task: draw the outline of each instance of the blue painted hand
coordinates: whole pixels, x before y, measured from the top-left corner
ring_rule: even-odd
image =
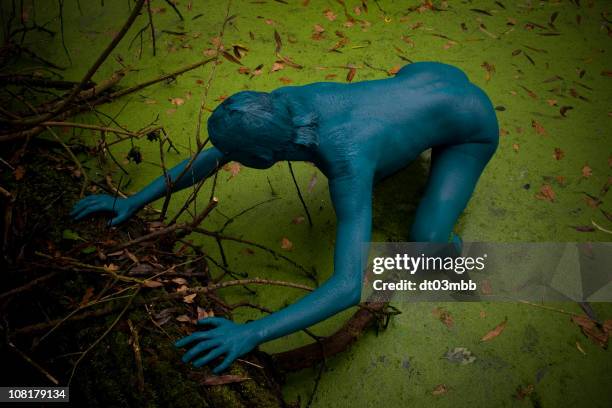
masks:
[[[119,224],[130,218],[133,214],[139,210],[139,206],[132,200],[128,198],[126,199],[103,194],[101,195],[91,195],[84,198],[77,203],[73,208],[70,214],[70,216],[77,220],[81,219],[89,214],[97,212],[107,212],[114,213],[115,217],[110,220],[108,224],[112,226]]]
[[[225,355],[222,363],[214,368],[213,372],[217,374],[228,368],[233,361],[240,356],[245,354],[252,350],[258,343],[254,332],[248,328],[246,324],[238,324],[223,318],[214,317],[210,317],[198,321],[198,325],[210,325],[216,328],[204,331],[197,331],[179,340],[175,344],[176,347],[182,347],[195,343],[183,356],[182,361],[186,363],[193,361],[194,367],[200,367],[209,363],[222,355]]]

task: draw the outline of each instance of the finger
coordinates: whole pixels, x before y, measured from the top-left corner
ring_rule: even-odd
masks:
[[[70,214],[74,215],[79,211],[86,207],[92,200],[95,196],[91,195],[80,200],[74,205]]]
[[[189,362],[199,354],[207,350],[222,344],[222,341],[218,339],[210,340],[203,341],[199,343],[183,355],[182,360],[185,363]]]
[[[215,335],[210,331],[203,331],[195,332],[188,336],[182,338],[175,342],[174,345],[179,348],[196,341],[199,341],[211,338]]]
[[[228,322],[228,320],[223,318],[215,317],[209,317],[202,319],[198,320],[197,324],[200,325],[210,325],[219,326],[224,324]]]
[[[77,220],[84,218],[87,215],[96,212],[108,210],[104,204],[94,204],[85,208],[78,214],[73,218]]]
[[[220,356],[225,353],[226,353],[226,351],[224,347],[217,347],[209,352],[206,356],[194,361],[193,364],[194,367],[200,367],[207,364],[216,358]]]
[[[215,374],[219,374],[228,368],[234,361],[238,356],[238,353],[234,352],[230,352],[224,359],[222,363],[213,369],[213,373]]]
[[[122,223],[128,219],[129,218],[129,214],[126,212],[122,212],[116,217],[110,220],[108,224],[111,226],[114,226]]]

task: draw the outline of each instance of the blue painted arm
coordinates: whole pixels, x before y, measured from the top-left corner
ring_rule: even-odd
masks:
[[[79,201],[72,209],[71,216],[75,219],[81,219],[89,214],[97,212],[110,212],[116,215],[108,224],[115,225],[123,222],[144,206],[164,196],[167,190],[166,176],[160,176],[136,194],[125,199],[108,195],[91,195]],[[173,183],[173,191],[178,191],[185,188],[210,175],[220,166],[227,162],[228,158],[217,148],[213,147],[199,153],[192,163],[190,169],[182,173],[191,159],[186,159],[168,171],[168,176]]]
[[[369,243],[371,234],[372,178],[362,174],[358,177],[345,177],[335,180],[330,180],[330,192],[337,216],[337,225],[333,276],[317,289],[290,306],[256,321],[243,324],[237,324],[223,318],[211,318],[203,319],[198,323],[214,326],[212,330],[196,332],[176,342],[177,347],[182,347],[192,343],[196,343],[183,357],[184,363],[193,360],[194,366],[199,367],[208,363],[221,355],[225,355],[223,362],[214,369],[215,374],[223,371],[238,357],[248,352],[259,344],[294,332],[306,328],[360,302],[362,278],[362,262],[367,256],[362,249],[364,243]],[[203,353],[199,359],[195,357]]]

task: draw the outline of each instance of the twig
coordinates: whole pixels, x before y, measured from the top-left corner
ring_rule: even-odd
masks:
[[[212,57],[207,59],[188,65],[170,73],[161,76],[144,82],[122,90],[111,93],[108,97],[103,97],[97,102],[109,101],[117,98],[140,90],[153,84],[164,81],[170,78],[173,78],[186,72],[190,71],[199,67],[205,65],[214,60],[214,58]]]
[[[138,287],[130,297],[127,303],[116,318],[102,335],[84,351],[81,354],[73,366],[71,374],[68,381],[68,386],[70,385],[79,364],[92,349],[109,333],[123,316],[128,309],[131,305],[135,297],[141,289]]]
[[[140,393],[144,392],[145,385],[144,378],[144,373],[141,353],[139,339],[138,331],[130,319],[127,320],[130,331],[132,332],[131,344],[134,351],[137,370],[138,390]]]
[[[216,68],[219,57],[226,26],[229,20],[229,14],[231,6],[232,1],[228,0],[224,21],[218,38],[218,42],[216,52],[214,58],[214,64],[205,87],[203,93],[200,104],[197,121],[196,128],[196,140],[198,151],[202,149],[208,139],[202,144],[200,140],[200,134],[203,111],[205,110],[206,99],[208,95],[209,89],[213,79],[216,72]]]
[[[182,21],[184,21],[184,19],[181,13],[174,3],[174,2],[169,0],[165,0],[166,3],[173,9],[180,19]]]
[[[80,197],[83,197],[85,189],[89,183],[89,179],[87,174],[83,168],[80,162],[69,147],[66,145],[52,128],[46,125],[47,130],[51,133],[58,143],[60,143],[67,152],[74,162],[79,170],[79,171],[83,178],[83,181],[80,193]]]
[[[50,279],[59,273],[55,271],[34,279],[23,285],[0,294],[0,300],[17,294],[28,290],[37,285]]]
[[[316,276],[313,272],[309,271],[303,266],[294,261],[286,256],[270,248],[258,243],[240,238],[224,235],[198,227],[192,229],[193,231],[201,234],[213,237],[216,239],[232,241],[241,243],[261,249],[271,254],[275,257],[280,258],[286,261],[297,268],[304,272],[305,275],[316,283]]]
[[[27,355],[19,349],[10,341],[8,341],[8,345],[27,362],[36,369],[40,372],[55,385],[59,385],[59,381],[52,375],[46,370],[33,360]]]
[[[58,121],[46,121],[41,123],[42,126],[54,127],[58,127],[79,128],[113,133],[138,138],[142,137],[142,135],[162,128],[160,126],[150,129],[148,129],[142,132],[138,132],[138,133],[115,128],[108,127],[81,123]],[[125,140],[126,138],[121,139]]]
[[[53,117],[63,110],[62,109],[74,100],[82,89],[90,80],[98,69],[121,40],[129,29],[138,15],[145,1],[146,0],[138,0],[138,1],[127,20],[124,24],[121,29],[87,72],[77,87],[76,86],[70,95],[66,98],[53,110],[42,115],[36,117],[18,121],[13,120],[8,123],[15,125],[23,126],[36,125]]]
[[[58,0],[59,10],[60,29],[62,45],[65,52],[71,65],[72,65],[72,60],[65,43],[64,28],[63,12],[64,0]]]
[[[147,1],[147,9],[149,24],[150,29],[151,27],[151,32],[153,51],[153,56],[156,56],[156,42],[155,29],[154,27],[151,9],[150,3],[151,5],[151,1]]]
[[[298,184],[293,170],[292,163],[289,161],[287,161],[291,176],[297,191],[298,196],[301,203],[306,213],[309,223],[309,224],[312,228],[313,224],[312,219],[310,213],[302,195],[301,191]]]

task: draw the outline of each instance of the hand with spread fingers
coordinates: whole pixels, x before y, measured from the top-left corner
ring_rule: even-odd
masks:
[[[216,327],[205,331],[198,331],[177,341],[175,347],[183,347],[192,344],[193,346],[182,356],[182,361],[186,363],[192,361],[193,367],[200,367],[209,363],[218,357],[225,355],[223,362],[213,369],[214,374],[218,374],[228,368],[235,359],[251,351],[258,343],[255,332],[248,327],[247,324],[238,324],[226,319],[217,317],[209,317],[198,321],[198,325],[210,325]]]
[[[98,212],[105,212],[114,213],[116,216],[109,221],[109,225],[114,226],[124,222],[139,210],[139,206],[134,203],[130,198],[121,198],[103,194],[101,195],[91,195],[84,198],[77,203],[73,208],[70,214],[70,216],[77,220],[81,219],[88,215]]]

